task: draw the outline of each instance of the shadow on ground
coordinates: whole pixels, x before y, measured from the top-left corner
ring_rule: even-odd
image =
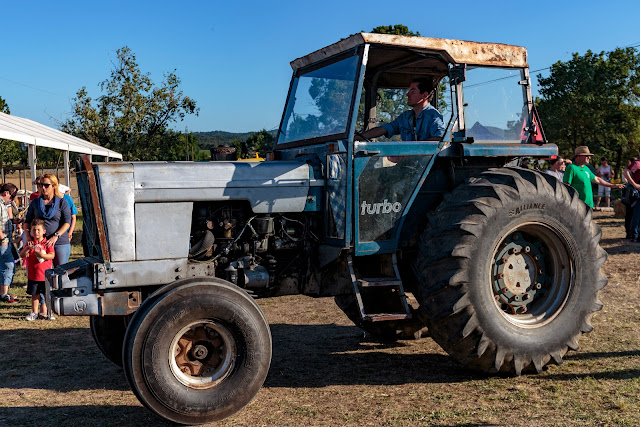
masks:
[[[370,338],[366,338],[361,330],[354,326],[328,325],[305,325],[271,324],[273,340],[273,355],[270,373],[265,383],[266,387],[322,387],[332,385],[394,385],[411,383],[448,382],[462,382],[484,377],[476,373],[462,367],[446,355],[433,353],[428,349],[416,353],[415,347],[412,354],[403,354],[400,348],[409,345],[402,341],[392,344],[381,344]],[[429,344],[432,349],[434,344],[429,337],[417,342],[418,346]],[[412,346],[416,347],[416,342],[412,342]]]
[[[602,239],[600,242],[601,246],[605,247],[606,252],[610,255],[627,254],[635,254],[640,253],[640,243],[632,243],[626,239]]]
[[[0,425],[7,426],[48,426],[63,425],[68,426],[117,425],[130,427],[137,426],[175,426],[176,424],[169,423],[153,415],[144,408],[137,406],[115,405],[85,405],[81,406],[60,406],[56,407],[40,406],[22,406],[7,408],[0,408]]]
[[[364,336],[361,330],[354,326],[272,324],[271,328],[273,340],[273,357],[265,387],[323,387],[333,385],[398,385],[410,383],[456,383],[486,378],[486,375],[462,367],[447,355],[430,351],[435,346],[429,337],[420,341],[383,344]],[[13,343],[3,355],[5,369],[2,388],[18,388],[48,389],[63,392],[98,389],[105,390],[129,390],[123,370],[106,359],[97,348],[87,328],[41,330],[25,329],[4,331],[3,340]],[[569,354],[565,360],[635,357],[640,356],[640,351],[627,352],[583,353]],[[626,373],[606,372],[588,374],[594,377],[601,375],[613,378],[637,376],[638,370],[630,370]],[[542,375],[548,379],[563,379],[553,375]],[[33,354],[38,354],[38,363],[33,363]],[[576,376],[566,375],[570,379]]]

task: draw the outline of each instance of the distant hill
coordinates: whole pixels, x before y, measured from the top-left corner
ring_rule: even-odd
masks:
[[[501,129],[493,127],[484,126],[477,121],[467,132],[467,136],[473,137],[478,140],[504,140],[504,131]]]
[[[212,147],[223,145],[231,145],[232,141],[236,140],[239,141],[245,141],[253,133],[259,132],[259,130],[253,132],[237,133],[222,131],[194,132],[192,133],[198,140],[198,145],[203,149],[207,150]],[[275,137],[277,132],[275,129],[268,132]]]

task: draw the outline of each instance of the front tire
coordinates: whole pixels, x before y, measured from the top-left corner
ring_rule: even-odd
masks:
[[[250,402],[259,391],[268,373],[271,357],[271,337],[268,324],[256,302],[239,288],[221,280],[210,278],[190,282],[150,297],[136,313],[130,324],[125,337],[123,354],[124,368],[129,384],[140,401],[148,408],[165,419],[182,424],[200,424],[223,419],[238,411]]]
[[[598,299],[598,291],[608,282],[600,270],[607,254],[598,244],[601,235],[599,227],[592,222],[591,211],[578,197],[577,193],[554,178],[530,170],[515,168],[491,169],[455,189],[429,218],[429,224],[421,239],[418,255],[413,269],[418,281],[418,298],[428,319],[427,323],[432,336],[447,352],[464,365],[487,372],[521,373],[530,370],[540,371],[550,362],[560,364],[568,349],[577,350],[580,334],[593,330],[589,318],[603,306]]]

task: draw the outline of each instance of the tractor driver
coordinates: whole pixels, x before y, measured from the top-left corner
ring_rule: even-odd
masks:
[[[356,140],[372,139],[382,136],[391,137],[400,133],[402,141],[439,141],[445,132],[443,117],[430,103],[433,98],[435,91],[432,79],[421,78],[413,80],[408,89],[407,96],[407,103],[412,109],[404,112],[391,122],[368,130],[356,136]]]

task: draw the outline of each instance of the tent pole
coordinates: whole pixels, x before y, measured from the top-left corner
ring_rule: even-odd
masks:
[[[69,161],[70,155],[69,150],[67,150],[63,152],[64,165],[65,175],[65,185],[70,188],[71,188],[70,182],[70,178]]]
[[[35,181],[36,175],[36,148],[35,144],[29,144],[28,147],[28,161],[31,173],[32,188],[32,192],[33,192],[37,191],[36,186],[33,182]]]

